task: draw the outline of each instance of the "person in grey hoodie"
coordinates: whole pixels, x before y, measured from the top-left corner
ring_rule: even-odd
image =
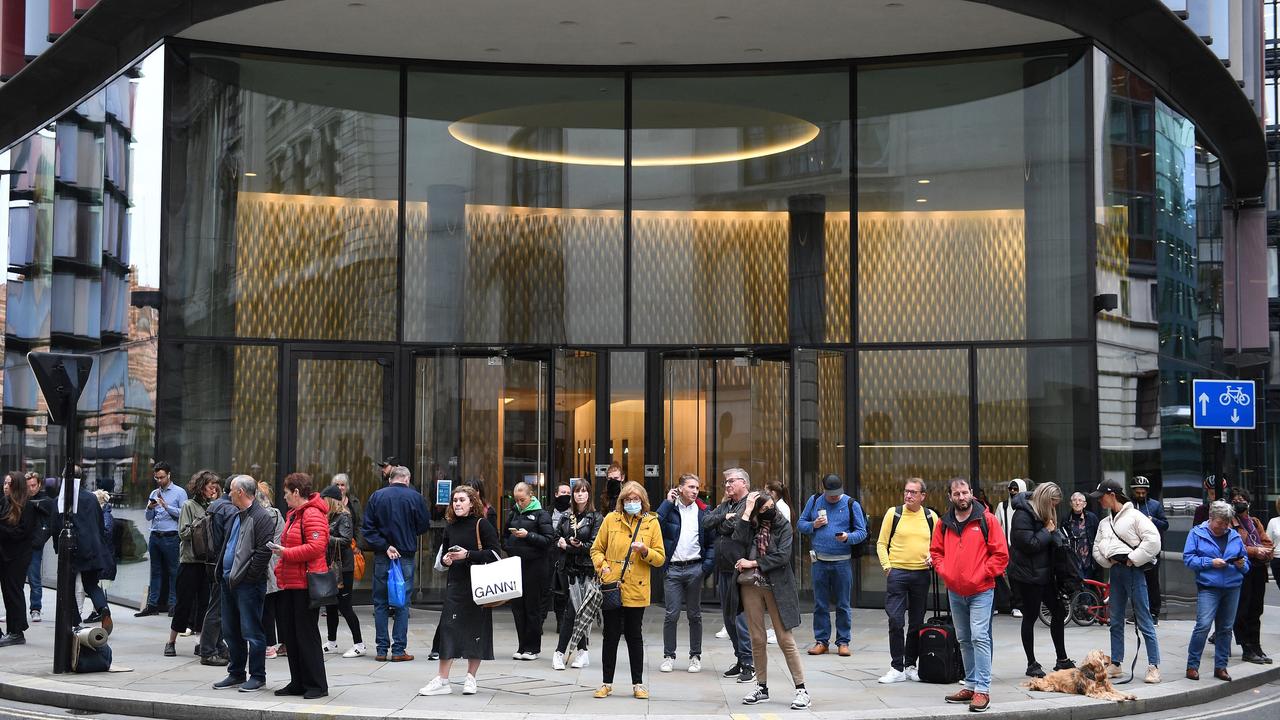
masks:
[[[238,511],[228,527],[215,570],[219,583],[222,609],[222,635],[228,647],[229,660],[227,677],[212,685],[214,689],[239,688],[241,692],[251,692],[264,688],[266,678],[265,653],[266,645],[262,625],[262,607],[266,593],[267,573],[270,564],[275,526],[266,508],[256,501],[258,487],[254,479],[246,475],[237,475],[230,481],[230,500]],[[246,678],[246,665],[250,677]]]

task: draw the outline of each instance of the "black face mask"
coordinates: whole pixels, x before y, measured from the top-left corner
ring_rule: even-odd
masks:
[[[1237,515],[1244,514],[1248,512],[1250,508],[1250,503],[1242,501],[1237,501],[1232,504],[1234,510]]]
[[[561,512],[567,511],[570,507],[572,499],[571,496],[565,495],[563,496],[556,496],[553,501],[555,509]]]
[[[776,515],[776,507],[769,507],[769,508],[760,510],[756,513],[759,519],[764,522],[772,522]]]

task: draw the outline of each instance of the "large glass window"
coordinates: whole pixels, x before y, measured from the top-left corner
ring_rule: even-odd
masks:
[[[846,342],[850,339],[848,73],[827,71],[802,74],[758,74],[739,76],[636,76],[633,81],[631,317],[632,341],[641,344],[718,344]]]
[[[621,76],[504,76],[410,72],[408,96],[404,336],[408,341],[618,344],[624,339],[623,308],[624,83]]]
[[[392,340],[396,339],[399,157],[399,73],[397,68],[176,52],[171,57],[172,88],[167,122],[169,135],[168,254],[164,291],[170,311],[163,320],[171,335],[344,340]]]
[[[858,244],[858,338],[865,343],[1084,338],[1088,333],[1086,189],[1088,149],[1084,118],[1085,57],[1076,51],[1044,56],[1019,56],[859,69],[857,82]]]

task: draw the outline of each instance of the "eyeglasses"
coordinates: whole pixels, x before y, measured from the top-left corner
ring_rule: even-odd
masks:
[[[726,486],[735,482],[745,482],[745,479],[741,477],[729,477],[731,478],[726,478],[725,482]]]
[[[920,490],[904,489],[904,495],[922,495],[925,493]]]

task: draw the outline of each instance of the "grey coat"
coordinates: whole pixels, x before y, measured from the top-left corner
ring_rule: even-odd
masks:
[[[240,527],[232,554],[232,564],[227,581],[228,587],[232,590],[242,584],[265,584],[267,571],[273,554],[267,543],[273,540],[275,529],[268,509],[254,501],[248,508],[239,512]],[[225,547],[233,539],[228,537],[223,540],[223,550],[219,555],[214,576],[221,579],[223,575]],[[227,528],[228,535],[234,520]]]
[[[756,522],[739,522],[735,524],[733,539],[747,547],[747,558],[756,560],[767,579],[785,629],[790,630],[801,624],[798,595],[792,570],[792,554],[793,532],[791,525],[780,513],[776,513],[772,524],[766,554],[758,557],[755,547]],[[739,612],[742,612],[741,599],[738,600]]]

